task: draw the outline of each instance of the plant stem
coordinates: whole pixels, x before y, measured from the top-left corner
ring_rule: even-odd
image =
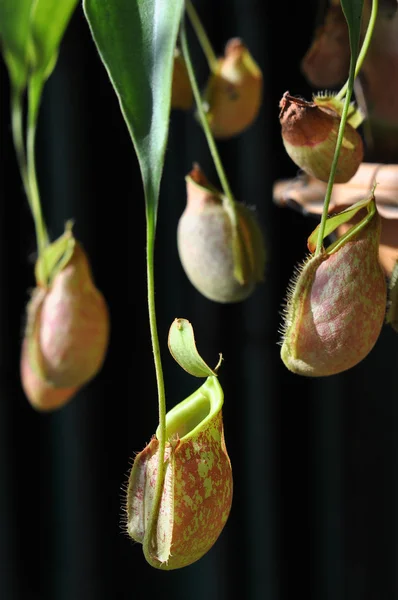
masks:
[[[27,130],[27,181],[29,190],[30,206],[35,226],[38,256],[43,259],[43,251],[49,242],[46,228],[42,212],[36,169],[35,152],[35,144],[39,105],[43,86],[42,78],[33,76],[30,81],[28,87],[28,107]],[[46,279],[48,275],[43,260],[43,267]]]
[[[372,5],[371,12],[368,24],[366,33],[356,64],[354,79],[357,76],[362,66],[370,44],[372,38],[376,20],[378,12],[378,0],[372,0]],[[337,94],[336,98],[342,100],[347,91],[349,80],[348,80]]]
[[[198,85],[195,76],[190,56],[186,35],[184,20],[182,20],[180,32],[181,46],[182,51],[186,64],[189,78],[197,107],[199,119],[205,135],[223,191],[228,200],[228,203],[233,207],[235,202],[221,161],[207,118],[204,111]]]
[[[322,251],[325,228],[332,191],[334,183],[335,175],[341,147],[350,104],[355,76],[355,62],[351,54],[350,70],[346,96],[344,102],[335,150],[330,172],[326,193],[323,206],[323,210],[318,235],[315,256],[319,255]]]
[[[30,198],[25,147],[23,129],[23,90],[12,85],[11,96],[11,121],[13,141],[19,170],[26,195],[30,206]]]
[[[157,438],[159,443],[158,450],[158,462],[154,498],[143,542],[143,551],[146,558],[149,563],[153,562],[153,557],[151,552],[153,535],[157,522],[157,517],[162,494],[165,471],[165,466],[164,459],[166,440],[166,405],[164,381],[157,328],[155,300],[154,271],[154,245],[156,225],[156,217],[148,211],[148,206],[155,204],[148,201],[147,203],[146,219],[147,225],[146,233],[147,241],[147,297],[150,329],[157,384],[158,394],[158,402],[159,424]],[[146,192],[146,198],[149,196]]]
[[[213,73],[217,70],[217,58],[215,53],[210,42],[206,32],[201,22],[196,10],[192,4],[191,0],[186,0],[186,10],[193,28],[204,53],[207,59],[210,71]]]
[[[186,34],[184,18],[182,20],[180,30],[180,35],[181,47],[196,104],[201,125],[206,137],[209,148],[223,191],[222,201],[223,207],[229,217],[232,229],[234,260],[234,278],[242,285],[245,281],[243,271],[241,243],[239,236],[239,219],[235,201],[224,169],[217,148],[216,144],[203,108],[202,102],[189,51]]]

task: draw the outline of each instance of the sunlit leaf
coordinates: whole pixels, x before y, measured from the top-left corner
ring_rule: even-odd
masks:
[[[121,110],[133,142],[139,162],[142,175],[148,216],[155,224],[160,185],[169,126],[172,76],[174,60],[174,51],[184,4],[183,0],[83,0],[83,8],[96,46],[119,100]]]

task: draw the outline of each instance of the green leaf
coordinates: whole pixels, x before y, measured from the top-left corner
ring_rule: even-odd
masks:
[[[40,71],[42,78],[46,79],[51,73],[56,63],[59,47],[66,28],[79,0],[0,0],[0,34],[3,56],[8,68],[11,80],[15,88],[22,89],[26,87],[28,78],[32,71]]]
[[[168,136],[174,51],[184,4],[184,0],[83,0],[83,8],[96,46],[118,98],[121,110],[133,142],[140,166],[143,182],[148,216],[156,222],[158,198],[164,162],[165,150]]]
[[[349,31],[349,36],[352,60],[356,61],[359,51],[359,46],[361,31],[361,22],[364,0],[340,0],[341,6],[346,19]]]
[[[369,219],[369,215],[372,216],[374,212],[375,199],[374,198],[374,192],[372,191],[368,198],[358,201],[350,207],[339,213],[328,218],[326,222],[323,234],[323,240],[340,226],[349,221],[361,210],[365,208],[367,209],[367,214],[354,228],[356,233],[363,227],[365,226]],[[311,234],[307,241],[307,245],[310,252],[314,252],[316,248],[318,236],[318,232],[320,228],[320,223]],[[335,242],[326,250],[329,252],[333,249],[335,252]],[[342,239],[346,240],[346,234],[338,240],[340,247]]]
[[[221,353],[218,364],[213,371],[200,356],[197,350],[192,325],[188,320],[180,318],[176,318],[172,324],[169,331],[168,344],[170,352],[178,364],[187,372],[196,377],[200,377],[217,376],[217,371],[222,361],[222,357]]]
[[[33,5],[30,32],[30,39],[32,47],[33,57],[33,65],[32,66],[35,71],[40,71],[45,79],[49,77],[56,63],[59,47],[70,19],[77,5],[79,0],[36,0]]]
[[[3,57],[8,69],[11,82],[16,89],[25,89],[28,75],[28,50],[30,19],[30,15],[32,7],[32,0],[0,0],[0,40]]]

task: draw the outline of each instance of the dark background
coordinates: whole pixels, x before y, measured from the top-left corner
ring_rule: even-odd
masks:
[[[223,352],[220,381],[225,393],[224,418],[226,441],[234,472],[234,497],[231,515],[217,543],[202,560],[179,571],[160,572],[146,564],[141,546],[128,539],[123,527],[124,488],[133,456],[146,445],[157,426],[157,395],[146,305],[144,198],[137,161],[115,94],[97,54],[79,4],[62,42],[58,63],[45,88],[38,127],[37,166],[45,217],[53,239],[62,233],[65,220],[75,219],[75,233],[88,252],[97,285],[104,293],[111,313],[112,333],[106,361],[100,374],[60,411],[49,414],[35,413],[22,392],[19,376],[19,356],[25,306],[34,281],[35,238],[33,224],[19,177],[11,139],[8,78],[3,63],[0,67],[0,514],[0,599],[5,600],[123,600],[160,595],[166,600],[225,600],[237,597],[252,600],[291,600],[302,594],[307,600],[393,600],[397,598],[398,478],[397,337],[393,329],[385,326],[375,347],[360,365],[340,375],[322,379],[306,379],[289,373],[280,359],[279,333],[282,303],[295,266],[306,254],[306,240],[316,221],[275,205],[271,194],[275,180],[296,176],[297,169],[285,153],[280,135],[278,102],[285,91],[310,99],[312,90],[300,71],[300,61],[311,42],[319,7],[318,2],[264,2],[260,0],[197,0],[195,4],[218,54],[222,54],[227,38],[241,36],[264,73],[264,102],[256,123],[240,137],[217,144],[236,198],[256,207],[267,239],[268,255],[265,281],[245,303],[221,306],[204,298],[187,281],[176,252],[176,227],[185,205],[185,176],[197,160],[213,183],[218,184],[204,137],[192,114],[172,112],[160,201],[155,255],[156,301],[168,410],[201,384],[179,368],[167,351],[167,330],[176,316],[192,321],[199,351],[212,366]],[[205,60],[189,28],[192,56],[202,85],[208,76]]]

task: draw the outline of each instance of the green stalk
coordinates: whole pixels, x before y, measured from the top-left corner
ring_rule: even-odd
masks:
[[[153,535],[157,524],[157,517],[162,495],[165,472],[164,456],[166,444],[166,401],[156,317],[154,275],[154,246],[156,226],[156,215],[148,209],[156,203],[147,201],[154,194],[153,190],[145,190],[146,206],[146,224],[147,250],[146,254],[147,266],[147,296],[150,330],[157,383],[158,399],[159,426],[157,432],[158,444],[158,457],[156,481],[153,502],[146,529],[143,542],[143,550],[145,558],[149,563],[153,563],[153,548],[152,541],[155,536]],[[228,198],[228,202],[234,207],[234,202],[230,188],[218,154],[217,149],[201,104],[200,93],[196,81],[187,45],[184,21],[181,26],[181,38],[182,50],[187,66],[189,76],[194,95],[198,108],[200,118],[222,185],[225,194]],[[193,7],[189,5],[191,17],[195,14]],[[194,20],[196,27],[198,22]]]
[[[156,204],[147,202],[146,218],[147,226],[146,232],[147,242],[147,251],[146,255],[147,267],[147,296],[150,330],[155,368],[158,393],[159,429],[158,427],[157,438],[159,443],[158,452],[158,464],[154,497],[151,511],[145,533],[143,543],[143,550],[145,558],[149,563],[153,562],[151,550],[152,546],[153,533],[157,524],[157,517],[163,490],[163,486],[165,471],[164,457],[166,442],[166,403],[164,382],[157,326],[155,300],[154,269],[154,248],[156,225],[156,220],[155,215],[150,213],[147,206]]]
[[[378,12],[378,0],[373,0],[372,3],[371,13],[365,36],[356,64],[355,73],[354,78],[358,76],[359,72],[362,67],[365,58],[372,38],[377,16]],[[337,94],[336,98],[341,100],[344,96],[348,89],[349,79]]]
[[[243,283],[244,279],[242,275],[242,256],[240,248],[238,229],[239,225],[235,199],[234,198],[224,169],[217,148],[216,144],[203,108],[202,101],[195,75],[189,51],[185,27],[185,23],[183,18],[180,29],[180,40],[182,52],[186,65],[191,87],[193,92],[200,122],[205,135],[223,192],[223,207],[226,211],[229,217],[231,223],[234,240],[234,259],[235,263],[234,270],[234,275],[239,283]]]
[[[340,100],[345,96],[344,103],[335,151],[330,174],[327,187],[317,241],[317,245],[315,255],[318,255],[322,251],[325,228],[332,191],[334,183],[336,169],[348,114],[355,79],[359,72],[362,65],[371,41],[378,12],[378,0],[372,0],[372,7],[366,34],[359,54],[355,61],[351,50],[351,55],[349,77],[347,82],[336,96]]]
[[[216,72],[217,66],[217,57],[213,49],[206,32],[201,22],[196,10],[192,4],[191,0],[186,0],[186,11],[190,20],[192,26],[195,32],[199,42],[208,62],[209,68],[212,73]]]
[[[207,140],[208,145],[222,188],[229,204],[233,207],[235,203],[233,195],[229,185],[228,180],[219,155],[216,144],[203,108],[202,101],[195,75],[189,51],[186,34],[184,20],[182,20],[180,32],[181,48],[186,64],[191,86],[197,107],[199,119]]]
[[[329,206],[334,183],[335,175],[341,147],[350,104],[355,76],[355,62],[352,55],[351,56],[350,67],[347,91],[344,102],[335,150],[330,173],[325,197],[323,206],[323,210],[318,235],[315,256],[319,255],[322,252],[324,235]]]
[[[17,88],[12,84],[11,95],[11,121],[13,141],[15,151],[19,170],[24,188],[29,204],[30,206],[30,197],[26,157],[23,129],[23,100],[24,90],[21,88]]]
[[[35,226],[38,255],[42,260],[45,275],[47,280],[48,274],[45,267],[43,253],[45,248],[49,242],[48,236],[42,212],[39,189],[36,171],[35,149],[36,133],[40,101],[44,83],[41,77],[33,75],[29,82],[28,89],[28,106],[27,129],[27,151],[26,155],[27,161],[27,181],[29,190],[30,206]]]

